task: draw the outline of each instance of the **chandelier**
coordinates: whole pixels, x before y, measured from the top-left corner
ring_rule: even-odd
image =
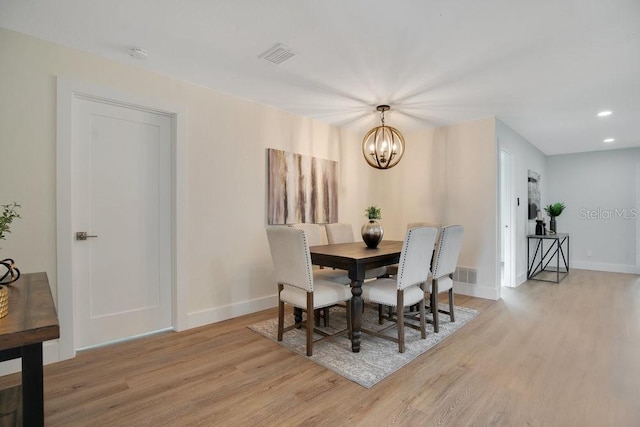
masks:
[[[370,166],[379,169],[389,169],[399,163],[404,153],[405,142],[403,137],[397,129],[389,126],[385,126],[384,117],[384,112],[390,110],[390,105],[379,105],[376,110],[380,112],[381,126],[377,126],[370,130],[364,137],[362,147],[364,157]]]

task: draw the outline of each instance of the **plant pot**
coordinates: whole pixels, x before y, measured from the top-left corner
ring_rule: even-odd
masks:
[[[550,230],[552,234],[556,234],[556,218],[555,216],[551,216],[550,219]]]
[[[1,318],[5,317],[8,313],[9,298],[8,297],[8,288],[5,286],[0,285],[0,318]]]
[[[376,248],[382,239],[383,237],[384,231],[382,226],[374,220],[370,220],[364,224],[361,229],[362,238],[366,245],[370,248]]]

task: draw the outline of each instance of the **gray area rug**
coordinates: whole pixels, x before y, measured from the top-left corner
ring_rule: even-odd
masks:
[[[351,343],[346,334],[314,343],[313,356],[306,357],[306,340],[305,329],[295,329],[285,333],[281,345],[367,388],[371,387],[449,336],[465,324],[477,316],[478,311],[462,307],[455,307],[456,322],[451,323],[447,314],[440,314],[440,331],[437,335],[433,331],[433,325],[427,323],[427,339],[420,339],[420,331],[405,327],[405,353],[399,353],[397,343],[362,333],[361,353],[352,353]],[[330,314],[330,327],[320,328],[328,333],[333,333],[345,329],[346,320],[344,307],[333,307]],[[254,331],[276,342],[277,334],[277,317],[249,326]],[[385,321],[383,325],[378,325],[377,309],[367,306],[362,321],[363,327],[372,330],[381,330],[393,323]],[[293,324],[293,316],[290,314],[285,317],[285,326]],[[397,330],[395,326],[385,333],[391,336],[397,336]],[[321,338],[316,333],[314,339]]]

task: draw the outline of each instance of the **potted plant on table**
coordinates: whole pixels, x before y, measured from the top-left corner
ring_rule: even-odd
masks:
[[[5,240],[7,234],[11,232],[10,227],[14,219],[21,218],[17,210],[21,206],[15,202],[10,204],[2,205],[2,212],[0,215],[0,240]],[[15,267],[13,259],[7,258],[0,261],[1,266],[0,275],[0,284],[13,283],[19,278],[20,274],[19,270]],[[0,296],[0,306],[2,301]]]
[[[362,237],[364,241],[369,248],[376,248],[382,239],[383,237],[384,231],[381,225],[376,221],[381,219],[381,209],[373,205],[365,208],[365,216],[369,220],[362,226],[361,231]]]
[[[556,203],[547,205],[544,209],[550,217],[550,230],[551,234],[556,234],[556,217],[562,213],[565,208],[565,204],[561,202]]]

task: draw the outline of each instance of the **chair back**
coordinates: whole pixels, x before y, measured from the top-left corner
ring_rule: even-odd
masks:
[[[325,227],[329,244],[345,243],[354,242],[355,240],[353,230],[351,224],[337,223],[333,223],[329,224],[326,224]]]
[[[419,227],[432,227],[437,229],[436,243],[434,249],[430,263],[430,264],[433,269],[433,260],[438,249],[442,230],[443,227],[441,223],[423,222],[414,222],[412,223],[408,223],[407,229]]]
[[[311,259],[307,239],[303,230],[287,227],[279,226],[266,228],[277,283],[285,285],[291,285],[309,292],[313,292],[313,276]]]
[[[464,227],[460,225],[451,225],[443,228],[441,232],[440,239],[434,259],[433,266],[432,275],[434,279],[438,279],[444,276],[454,273],[456,268],[459,255],[461,248],[464,230]]]
[[[291,228],[299,229],[304,231],[306,235],[308,246],[316,246],[325,244],[322,238],[323,232],[322,228],[319,224],[305,223],[299,223],[290,225]]]
[[[424,222],[412,222],[407,224],[407,230],[412,228],[423,227],[428,227],[435,228],[440,232],[442,228],[442,224],[440,223]]]
[[[437,232],[437,228],[419,227],[408,230],[404,240],[398,268],[397,281],[398,289],[405,289],[406,287],[426,282],[430,272],[430,265],[426,260],[430,259],[435,243]]]

